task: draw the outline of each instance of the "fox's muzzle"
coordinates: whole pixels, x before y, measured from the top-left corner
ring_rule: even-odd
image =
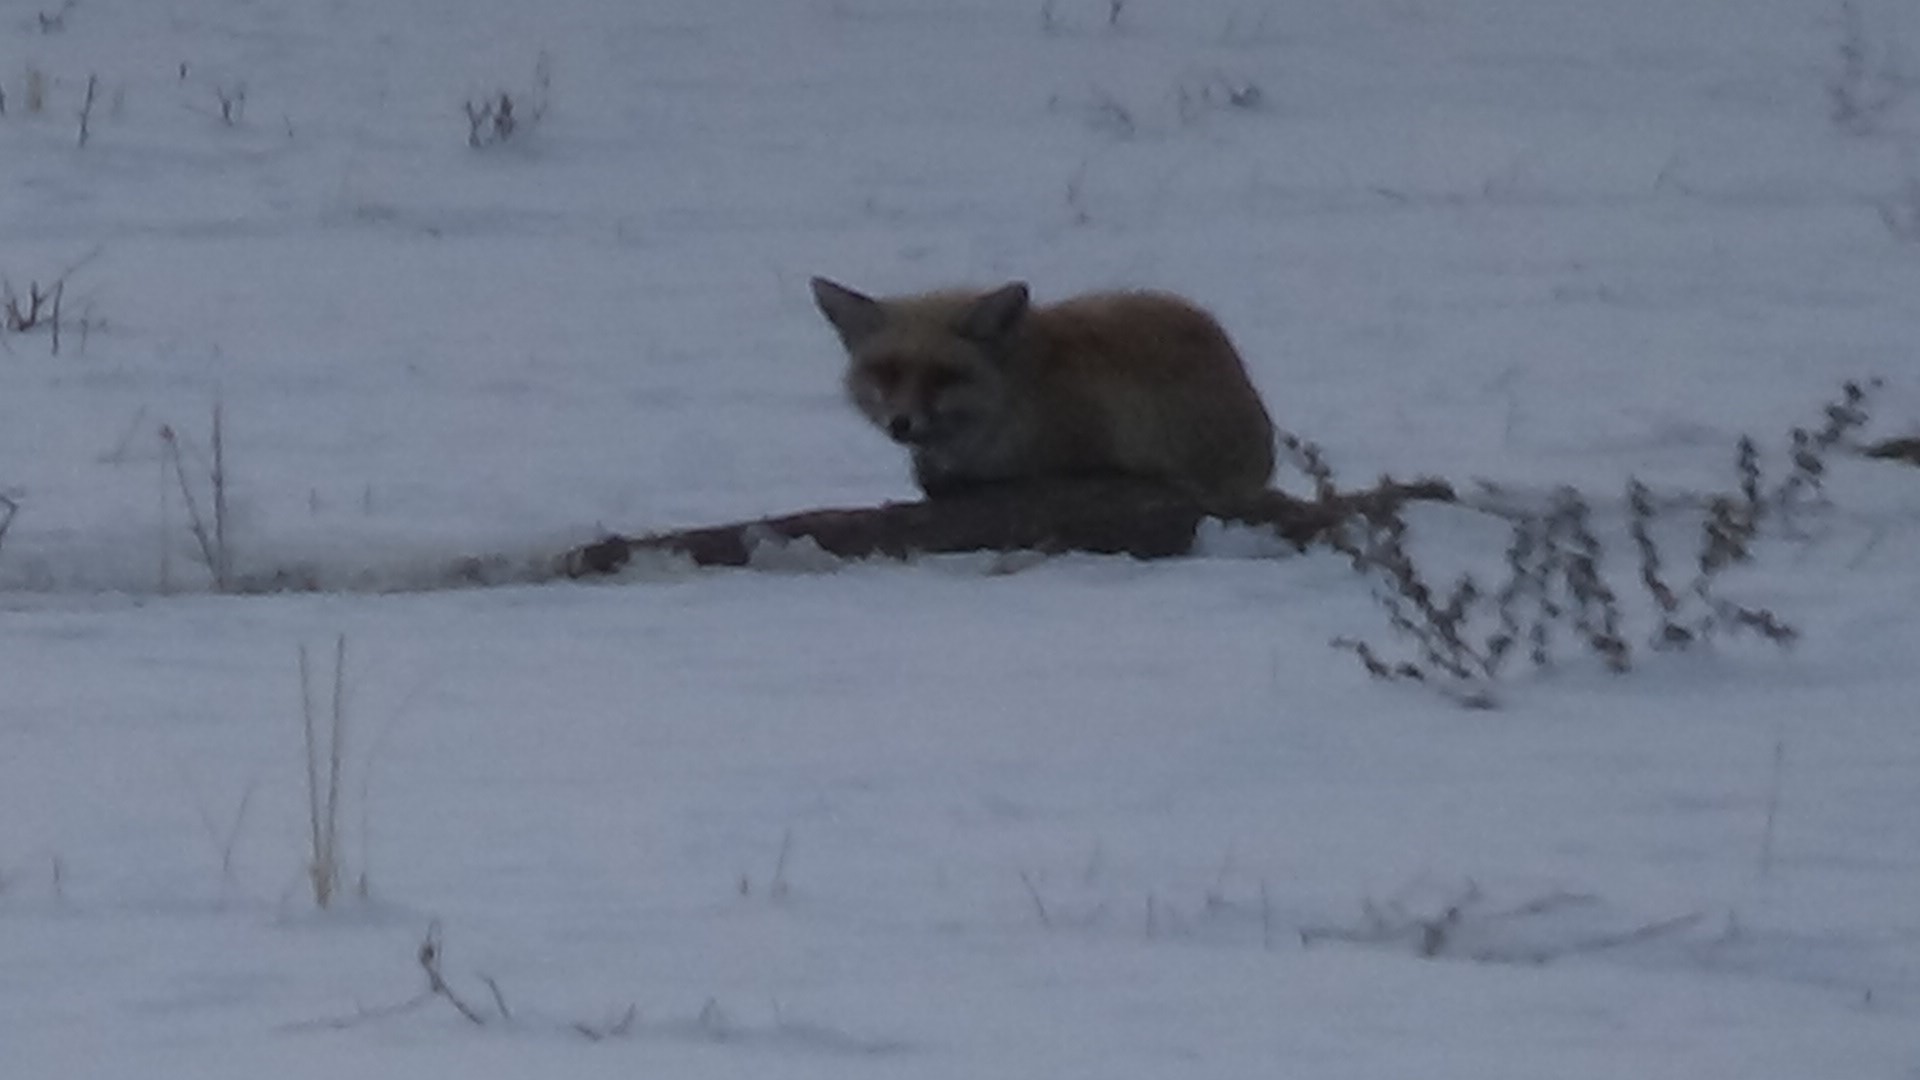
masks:
[[[904,413],[891,416],[883,428],[893,441],[911,447],[923,446],[940,441],[943,432],[930,418],[909,413]]]

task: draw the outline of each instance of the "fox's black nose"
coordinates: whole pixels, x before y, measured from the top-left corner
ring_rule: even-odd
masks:
[[[906,441],[913,429],[912,420],[906,415],[896,415],[888,420],[887,430],[890,437],[897,441]]]

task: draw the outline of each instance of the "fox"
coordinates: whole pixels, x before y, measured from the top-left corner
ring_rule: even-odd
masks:
[[[951,497],[995,484],[1095,475],[1120,475],[1159,481],[1203,501],[1255,493],[1269,486],[1275,463],[1273,422],[1230,339],[1214,317],[1180,296],[1155,291],[1100,292],[1035,307],[1027,283],[1018,280],[986,291],[960,288],[877,299],[820,276],[810,282],[816,305],[836,332],[849,358],[843,386],[852,404],[877,428],[909,451],[915,483],[930,500]]]

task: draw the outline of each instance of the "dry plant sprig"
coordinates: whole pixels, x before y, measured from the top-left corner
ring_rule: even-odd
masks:
[[[466,1022],[475,1027],[499,1027],[520,1025],[496,979],[486,975],[477,976],[487,989],[492,1003],[492,1012],[487,1011],[456,989],[444,971],[445,948],[439,919],[430,922],[415,953],[415,961],[425,979],[425,986],[411,997],[392,1005],[356,1008],[352,1015],[292,1025],[296,1029],[340,1029],[411,1013],[436,1000],[444,1001]],[[575,1022],[557,1026],[595,1042],[631,1034],[639,1020],[638,1005],[630,1004],[603,1023]],[[717,1009],[717,1004],[709,1003],[709,1009]],[[703,1023],[708,1011],[702,1010]]]
[[[1313,482],[1315,499],[1328,504],[1338,497],[1339,491],[1334,479],[1333,471],[1322,448],[1316,443],[1304,440],[1290,432],[1281,431],[1278,435],[1278,445],[1292,458],[1295,465]]]
[[[1621,634],[1618,599],[1600,571],[1604,548],[1592,530],[1590,510],[1586,500],[1574,489],[1562,488],[1548,517],[1549,548],[1558,537],[1562,576],[1571,601],[1572,620],[1584,643],[1602,658],[1609,670],[1620,674],[1630,669],[1630,648]]]
[[[0,284],[0,294],[4,300],[4,326],[9,333],[24,333],[50,326],[57,332],[61,302],[65,285],[63,277],[44,287],[38,281],[30,282],[24,302],[9,280]]]
[[[1375,577],[1373,594],[1395,631],[1411,642],[1419,654],[1418,660],[1388,661],[1366,642],[1349,636],[1334,639],[1332,645],[1354,653],[1368,673],[1375,678],[1423,682],[1469,707],[1492,707],[1490,684],[1497,675],[1505,650],[1490,641],[1480,646],[1471,641],[1466,630],[1469,616],[1485,597],[1480,587],[1469,574],[1458,579],[1442,600],[1425,580],[1406,546],[1408,528],[1399,506],[1377,504],[1358,511],[1339,527],[1329,531],[1329,545],[1345,554],[1357,571]]]
[[[217,401],[213,407],[209,440],[210,456],[203,462],[208,480],[208,497],[211,513],[203,513],[188,472],[181,438],[171,425],[163,424],[159,429],[164,464],[170,466],[189,515],[188,526],[197,543],[216,591],[227,592],[233,584],[233,554],[230,541],[228,487],[222,406]]]
[[[249,783],[239,797],[228,824],[222,828],[205,801],[195,796],[194,807],[208,841],[219,857],[221,882],[230,886],[236,882],[236,851],[252,800],[259,785],[256,781]],[[183,778],[193,787],[193,779],[183,764],[180,769]]]
[[[97,99],[99,78],[97,74],[89,74],[83,103],[78,116],[78,127],[77,146],[83,149],[87,146],[90,138],[90,125],[92,113]]]
[[[415,957],[428,982],[426,994],[444,999],[465,1019],[475,1026],[486,1026],[490,1020],[454,991],[442,973],[440,963],[443,952],[439,923],[436,919],[430,925]],[[496,985],[494,991],[502,1019],[511,1019]]]
[[[788,829],[784,834],[767,888],[767,896],[776,902],[784,900],[788,896],[790,888],[787,877],[787,870],[794,839],[792,830]],[[753,880],[749,874],[742,872],[736,883],[736,892],[743,897],[752,896],[754,889]]]
[[[1469,607],[1478,601],[1481,591],[1470,575],[1458,579],[1443,601],[1436,601],[1435,593],[1423,577],[1407,549],[1408,526],[1403,515],[1395,508],[1363,514],[1368,536],[1363,550],[1366,566],[1384,574],[1388,587],[1378,593],[1396,628],[1416,639],[1428,664],[1464,681],[1489,672],[1489,663],[1463,638],[1464,622]]]
[[[1756,497],[1759,484],[1747,496],[1755,521],[1767,509],[1773,510],[1787,528],[1791,528],[1795,514],[1809,503],[1823,507],[1827,504],[1823,483],[1826,473],[1826,457],[1835,450],[1850,444],[1853,435],[1865,426],[1870,417],[1868,406],[1872,395],[1882,387],[1882,381],[1876,378],[1863,381],[1849,380],[1843,384],[1840,398],[1823,406],[1823,423],[1816,429],[1792,428],[1790,454],[1791,469],[1788,476],[1762,498]]]
[[[507,141],[518,129],[518,122],[515,117],[513,101],[509,93],[503,91],[494,97],[477,102],[470,100],[463,107],[469,123],[469,147],[480,148]]]
[[[468,145],[476,150],[502,144],[530,131],[544,119],[551,101],[551,60],[542,52],[535,64],[532,88],[517,101],[512,93],[502,90],[464,102],[463,110],[469,122]]]
[[[1428,583],[1407,550],[1408,527],[1398,505],[1357,505],[1324,540],[1375,580],[1374,593],[1392,627],[1416,652],[1414,659],[1394,660],[1365,640],[1337,637],[1331,644],[1354,654],[1370,677],[1424,683],[1467,705],[1487,708],[1496,702],[1491,688],[1524,640],[1535,669],[1550,667],[1555,625],[1569,625],[1581,644],[1616,674],[1631,670],[1634,650],[1625,632],[1619,597],[1603,570],[1604,546],[1594,529],[1589,503],[1577,490],[1562,487],[1543,506],[1514,499],[1493,485],[1482,485],[1487,499],[1477,508],[1509,519],[1513,531],[1505,554],[1507,580],[1490,594],[1465,574],[1442,596]],[[1825,504],[1826,458],[1869,422],[1867,403],[1879,380],[1845,382],[1840,397],[1824,406],[1821,426],[1792,430],[1789,475],[1769,486],[1756,442],[1748,436],[1737,441],[1734,490],[1705,499],[1692,578],[1683,586],[1671,578],[1655,531],[1664,510],[1649,487],[1635,478],[1627,483],[1627,531],[1638,557],[1638,583],[1652,601],[1657,622],[1649,641],[1656,650],[1681,651],[1725,633],[1749,631],[1783,648],[1797,641],[1798,631],[1770,610],[1747,606],[1719,595],[1715,585],[1727,569],[1753,559],[1753,545],[1765,520],[1791,527],[1794,512],[1812,503]],[[1312,481],[1323,503],[1332,504],[1338,488],[1322,450],[1310,442],[1282,433],[1278,443]],[[1697,498],[1671,505],[1699,505]]]
[[[65,30],[67,16],[77,4],[77,0],[66,0],[54,11],[36,12],[39,31],[44,35],[52,35]]]
[[[1304,948],[1327,940],[1366,945],[1398,945],[1409,948],[1422,959],[1461,959],[1478,963],[1543,965],[1566,957],[1626,947],[1682,932],[1702,922],[1706,913],[1697,911],[1659,919],[1617,930],[1571,938],[1560,945],[1510,947],[1497,944],[1471,944],[1471,938],[1484,937],[1500,926],[1599,903],[1599,898],[1586,893],[1550,892],[1509,907],[1488,909],[1487,898],[1475,882],[1467,881],[1462,889],[1430,915],[1412,911],[1398,900],[1362,900],[1359,926],[1307,927],[1298,932]]]
[[[1677,620],[1681,603],[1680,595],[1664,579],[1660,549],[1652,534],[1657,512],[1650,489],[1636,477],[1628,482],[1629,531],[1638,553],[1640,578],[1643,588],[1654,601],[1660,614],[1660,625],[1654,639],[1655,647],[1679,646],[1691,638],[1691,632],[1680,626]]]
[[[16,289],[11,280],[0,277],[0,330],[7,334],[23,334],[44,329],[49,334],[51,355],[59,357],[62,346],[62,330],[71,323],[64,315],[65,292],[69,279],[99,256],[104,249],[96,247],[69,265],[48,282],[30,281],[24,298]],[[82,352],[94,320],[84,316],[77,322],[82,334]]]
[[[315,905],[323,910],[331,907],[343,880],[343,859],[339,845],[340,793],[345,760],[346,734],[346,638],[343,633],[336,639],[330,705],[326,712],[327,725],[323,728],[313,692],[308,650],[304,644],[297,650],[307,781],[310,856],[307,872]]]

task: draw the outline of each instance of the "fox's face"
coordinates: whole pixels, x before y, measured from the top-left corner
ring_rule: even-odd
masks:
[[[1014,284],[970,300],[947,297],[880,301],[822,279],[814,279],[813,290],[819,307],[838,332],[850,356],[845,386],[856,407],[890,438],[917,451],[939,454],[990,439],[1008,413],[1007,342],[1028,307],[1025,285]]]

